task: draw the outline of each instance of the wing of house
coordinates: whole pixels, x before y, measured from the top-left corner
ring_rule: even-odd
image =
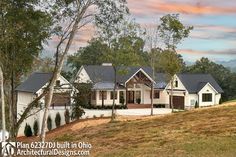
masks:
[[[210,74],[178,74],[174,76],[174,81],[173,85],[174,87],[173,96],[174,94],[173,101],[174,107],[177,108],[183,109],[187,108],[191,108],[195,106],[197,104],[201,107],[214,105],[219,104],[223,90],[215,80]],[[170,86],[170,82],[166,87],[166,91],[170,94],[171,90]]]
[[[154,104],[167,104],[168,98],[165,89],[167,82],[165,75],[161,73],[155,73],[153,78],[152,69],[149,67],[117,67],[117,91],[115,94],[115,104],[127,104],[129,108],[137,108],[150,107],[151,101],[151,87],[154,83]],[[94,65],[82,66],[77,74],[75,82],[80,83],[87,83],[89,82],[93,84],[91,100],[91,105],[102,105],[100,106],[108,105],[112,105],[113,96],[114,80],[115,74],[113,66],[105,64],[107,65],[100,65],[102,66]]]
[[[52,77],[52,73],[45,73],[35,72],[29,76],[27,80],[26,80],[15,89],[16,90],[17,100],[17,118],[20,118],[20,116],[23,112],[27,106],[29,104],[42,93],[48,84]],[[62,124],[63,123],[65,110],[71,106],[72,96],[74,91],[74,87],[62,76],[60,76],[56,82],[55,88],[49,114],[53,120],[57,112],[60,112],[62,120]],[[42,111],[38,112],[39,109],[44,107],[45,101],[47,99],[47,95],[40,99],[39,103],[39,107],[34,109],[30,114],[34,114],[32,116],[26,119],[20,128],[18,134],[20,136],[24,134],[24,128],[26,123],[32,127],[35,120],[39,121],[39,126],[41,126],[41,119],[42,121],[43,112]],[[55,126],[54,123],[53,126]]]

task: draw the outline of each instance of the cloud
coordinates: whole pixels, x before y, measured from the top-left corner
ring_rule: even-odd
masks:
[[[236,28],[234,27],[223,26],[211,25],[196,25],[190,35],[191,38],[201,39],[212,40],[220,39],[227,40],[235,40],[236,38]]]
[[[189,0],[188,2],[180,1],[177,2],[160,0],[159,1],[153,0],[140,1],[134,0],[128,0],[128,5],[129,3],[131,13],[135,14],[137,16],[143,16],[152,14],[169,13],[177,13],[188,14],[201,15],[205,14],[212,15],[233,14],[236,14],[236,7],[231,5],[232,6],[227,5],[227,6],[222,5],[218,6],[213,3],[205,3],[202,1],[198,1],[194,3],[189,3]]]
[[[211,50],[203,51],[188,49],[181,49],[177,51],[179,52],[177,53],[181,54],[196,55],[202,55],[200,56],[205,55],[231,55],[236,56],[236,49],[229,49],[217,51],[215,50]]]

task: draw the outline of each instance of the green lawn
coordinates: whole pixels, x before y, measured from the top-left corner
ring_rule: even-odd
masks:
[[[131,157],[135,156],[146,157],[164,157],[168,156],[181,157],[236,157],[236,103],[235,105],[216,107],[205,109],[200,109],[193,111],[181,112],[161,117],[157,117],[150,119],[131,120],[123,121],[118,121],[114,123],[106,123],[77,130],[73,129],[73,125],[67,128],[67,131],[53,132],[48,140],[63,141],[71,141],[78,142],[82,141],[91,143],[93,147],[91,151],[91,156],[106,157]]]

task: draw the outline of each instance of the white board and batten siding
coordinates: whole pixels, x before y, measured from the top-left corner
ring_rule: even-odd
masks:
[[[81,67],[77,74],[75,82],[78,83],[86,83],[91,82],[91,80],[89,76],[83,66],[81,66]]]
[[[221,94],[219,94],[209,83],[207,84],[200,90],[198,94],[199,94],[199,103],[200,107],[209,106],[219,104],[220,98],[221,98]],[[212,94],[212,101],[207,102],[203,102],[202,95],[204,94]]]

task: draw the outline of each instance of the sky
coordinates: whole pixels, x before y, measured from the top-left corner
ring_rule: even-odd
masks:
[[[227,61],[236,59],[236,0],[226,0],[228,1],[220,0],[127,0],[130,11],[131,17],[135,18],[136,22],[145,27],[150,25],[154,25],[159,23],[159,18],[167,14],[174,14],[179,13],[181,22],[188,26],[193,26],[194,28],[191,32],[189,37],[180,44],[178,46],[177,52],[182,55],[185,61],[193,62],[202,57],[207,57],[214,61]],[[72,44],[72,50],[78,50],[81,46],[85,46],[88,40],[93,36],[93,32],[90,25],[79,32],[76,37],[76,41]],[[48,47],[50,52],[51,47]],[[56,42],[55,40],[50,42]]]
[[[220,0],[144,0],[128,0],[128,6],[130,10],[131,16],[135,18],[137,23],[143,25],[154,24],[158,24],[160,17],[167,14],[179,13],[181,22],[189,26],[193,26],[194,28],[190,34],[189,38],[185,39],[178,47],[178,53],[180,53],[186,61],[194,61],[202,57],[207,57],[214,61],[227,61],[231,60],[236,59],[236,0],[226,0],[228,1]]]

